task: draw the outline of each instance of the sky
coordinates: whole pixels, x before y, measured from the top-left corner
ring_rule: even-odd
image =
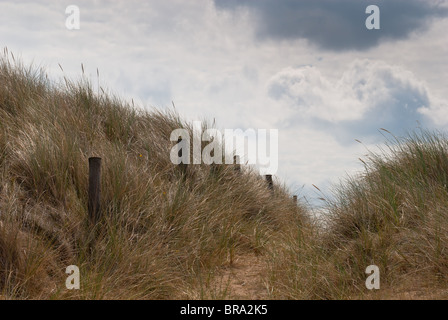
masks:
[[[188,121],[215,120],[217,129],[278,129],[278,169],[274,178],[311,203],[318,203],[315,185],[330,197],[331,185],[363,169],[360,159],[386,141],[382,127],[399,137],[419,127],[443,131],[448,124],[448,98],[445,94],[448,81],[448,0],[233,0],[63,1],[18,1],[0,0],[0,48],[6,48],[25,63],[44,68],[53,80],[67,76],[75,80],[81,76],[81,62],[88,77],[109,91],[144,108],[175,108]],[[379,10],[379,29],[367,29],[366,22],[373,13],[365,8],[375,4]],[[67,20],[73,21],[72,11],[65,11],[70,4],[79,7],[79,29],[67,29]]]

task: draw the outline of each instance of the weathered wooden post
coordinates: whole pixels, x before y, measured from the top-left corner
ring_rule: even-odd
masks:
[[[217,175],[218,173],[218,169],[217,164],[213,163],[211,164],[210,165],[210,174],[213,175]]]
[[[183,161],[182,159],[180,163],[179,162],[179,167],[182,174],[183,176],[184,181],[186,178],[187,164],[183,163]],[[183,154],[182,149],[183,149],[181,145],[180,145],[183,140],[179,136],[178,141],[178,145],[179,149],[178,152],[178,156],[181,160],[182,158]]]
[[[97,157],[90,157],[89,160],[89,176],[88,199],[88,210],[89,218],[92,222],[96,224],[99,220],[101,215],[100,206],[100,186],[101,164],[101,158]]]
[[[272,175],[268,174],[269,175],[265,175],[266,180],[268,184],[268,189],[271,190],[272,195],[274,193],[274,189]]]
[[[240,157],[239,155],[235,155],[234,158],[235,170],[237,173],[241,173]]]
[[[293,195],[293,201],[296,206],[297,204],[297,195]]]

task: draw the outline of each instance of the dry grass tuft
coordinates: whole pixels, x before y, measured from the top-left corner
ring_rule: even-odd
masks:
[[[377,154],[371,153],[364,162],[366,171],[362,175],[349,178],[335,189],[333,199],[326,202],[324,225],[304,228],[296,234],[286,235],[279,241],[285,250],[272,249],[273,255],[271,270],[271,284],[277,297],[297,299],[349,299],[353,298],[374,299],[414,298],[418,299],[446,297],[448,286],[448,192],[447,184],[448,164],[448,138],[441,133],[431,133],[423,130],[401,139],[394,138],[386,144],[388,148]],[[368,265],[376,265],[380,268],[381,291],[373,292],[366,289],[365,283],[367,276],[364,271]],[[418,287],[419,295],[413,294]]]
[[[365,174],[348,179],[335,190],[333,199],[326,199],[324,222],[313,220],[303,204],[294,204],[285,186],[276,182],[273,196],[264,179],[247,167],[239,175],[230,164],[212,169],[206,165],[189,166],[184,179],[169,157],[171,147],[170,134],[176,128],[194,130],[173,111],[143,111],[116,97],[105,93],[95,93],[88,80],[51,82],[43,71],[21,65],[5,52],[0,64],[0,296],[9,299],[232,299],[232,291],[241,297],[267,297],[277,299],[345,299],[446,298],[448,267],[448,138],[439,133],[419,132],[406,138],[389,141],[387,151],[364,158]],[[88,159],[92,156],[102,157],[102,219],[95,228],[90,225],[87,216]],[[365,268],[372,264],[378,265],[381,273],[381,290],[372,293],[365,288]],[[77,264],[81,273],[81,290],[66,290],[65,267]],[[241,269],[250,276],[251,292],[232,287],[242,275],[229,276]],[[251,271],[247,261],[261,262]],[[236,260],[243,268],[230,268]],[[262,292],[256,292],[261,284],[265,286]]]
[[[285,228],[287,216],[305,217],[304,212],[296,209],[282,186],[278,186],[277,196],[272,197],[263,179],[249,169],[238,175],[231,165],[223,165],[212,173],[208,165],[189,166],[185,182],[169,157],[173,143],[169,140],[172,130],[182,128],[193,129],[173,111],[142,111],[116,97],[103,93],[95,93],[87,80],[52,83],[43,71],[25,67],[5,54],[0,63],[0,223],[0,295],[9,299],[147,299],[190,298],[217,296],[211,289],[217,269],[232,262],[236,254],[263,252],[271,234]],[[102,156],[102,208],[104,217],[95,230],[89,225],[87,215],[88,161],[90,156]],[[81,290],[65,289],[65,267],[77,264],[81,274]],[[223,291],[219,296],[227,297]]]

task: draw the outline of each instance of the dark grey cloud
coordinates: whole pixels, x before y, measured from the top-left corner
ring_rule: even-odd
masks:
[[[412,31],[423,30],[432,19],[439,17],[448,17],[447,7],[442,7],[439,2],[424,0],[371,0],[367,1],[357,0],[319,0],[214,0],[216,7],[223,10],[238,10],[242,8],[246,8],[253,12],[256,20],[256,36],[262,40],[271,39],[275,40],[306,39],[321,48],[337,51],[356,49],[356,50],[364,50],[375,46],[381,41],[407,38]],[[380,9],[381,30],[368,30],[365,26],[366,18],[370,15],[365,13],[367,5],[377,5]]]

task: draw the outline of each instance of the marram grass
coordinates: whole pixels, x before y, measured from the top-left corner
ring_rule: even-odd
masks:
[[[173,111],[143,111],[114,96],[95,93],[90,83],[84,79],[74,82],[65,79],[60,83],[52,83],[42,70],[27,68],[5,55],[0,64],[0,296],[9,299],[165,299],[226,297],[225,288],[219,292],[206,284],[213,282],[219,268],[232,262],[235,255],[263,251],[271,233],[281,231],[287,215],[305,217],[305,210],[294,207],[286,190],[279,185],[277,195],[272,198],[264,180],[249,168],[238,175],[231,165],[224,165],[212,173],[208,165],[189,166],[185,181],[169,157],[173,143],[169,140],[171,131],[178,128],[193,129]],[[95,230],[89,223],[87,210],[88,160],[92,156],[102,157],[101,194],[102,219]],[[80,290],[66,290],[65,267],[76,264],[80,270]]]
[[[421,131],[402,139],[392,139],[384,153],[372,154],[365,160],[365,173],[347,179],[338,186],[324,207],[324,221],[313,220],[309,207],[300,202],[295,206],[286,187],[276,181],[273,197],[264,180],[249,167],[238,174],[231,165],[222,165],[216,171],[205,165],[189,166],[185,179],[170,160],[169,153],[173,144],[169,139],[171,131],[178,128],[193,129],[172,110],[141,110],[115,96],[94,90],[88,80],[52,82],[43,70],[24,66],[6,51],[0,62],[0,298],[11,299],[230,299],[234,297],[230,279],[222,277],[224,270],[246,256],[257,256],[265,271],[259,275],[264,297],[274,299],[344,299],[447,298],[448,250],[448,140],[442,133]],[[101,194],[102,219],[95,228],[89,222],[87,208],[88,160],[91,156],[102,157]],[[367,290],[365,268],[377,264],[381,273],[381,290]],[[67,290],[65,268],[74,264],[80,268],[80,290]]]

